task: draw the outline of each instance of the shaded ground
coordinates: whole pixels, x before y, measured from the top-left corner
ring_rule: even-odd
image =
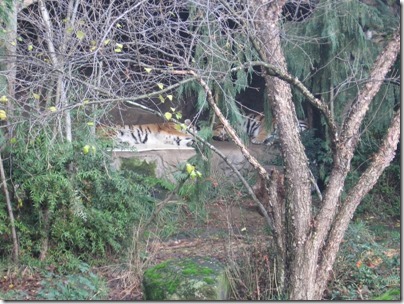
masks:
[[[270,238],[265,229],[265,220],[256,210],[249,200],[245,200],[238,202],[232,202],[232,203],[220,201],[207,206],[207,221],[196,221],[194,217],[190,215],[182,220],[179,231],[172,237],[165,241],[159,240],[151,241],[148,245],[148,250],[152,256],[152,264],[156,264],[168,259],[195,256],[207,256],[214,257],[224,263],[231,257],[237,256],[242,252],[247,250],[253,242],[266,243]],[[122,286],[111,277],[109,300],[142,300],[142,296],[141,292],[138,288],[134,287],[130,295],[123,297],[125,287]]]

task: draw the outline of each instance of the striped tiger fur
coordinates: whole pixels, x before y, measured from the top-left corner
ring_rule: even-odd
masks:
[[[180,125],[172,122],[168,122],[162,123],[126,126],[104,127],[97,128],[97,133],[101,136],[108,137],[121,144],[125,144],[131,147],[142,144],[169,144],[179,146],[191,146],[194,142],[192,135],[188,134],[186,130],[182,130]],[[196,130],[191,124],[191,120],[185,120],[186,129],[191,129],[195,134]]]
[[[269,129],[266,128],[265,123],[265,116],[262,114],[250,114],[245,117],[242,123],[241,128],[248,136],[253,144],[261,144],[270,145],[274,143],[278,138],[278,133],[275,122],[273,121]],[[220,141],[228,141],[229,138],[222,124],[218,124],[213,131],[213,139]],[[306,121],[298,120],[298,127],[300,133],[308,129],[308,125]]]

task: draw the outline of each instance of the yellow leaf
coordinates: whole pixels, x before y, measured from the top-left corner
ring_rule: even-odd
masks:
[[[16,42],[14,41],[13,40],[10,44],[13,46],[16,46]]]
[[[186,170],[188,174],[192,174],[190,173],[195,171],[195,167],[192,165],[188,163],[186,165]]]
[[[85,37],[85,33],[83,31],[79,31],[76,33],[76,37],[80,40],[81,40]]]
[[[10,143],[13,144],[15,144],[17,141],[18,140],[14,137],[10,139]]]
[[[171,102],[173,98],[173,95],[166,95],[167,99],[168,98]]]
[[[27,51],[32,51],[33,49],[33,45],[31,44],[29,44],[27,48],[29,50]]]
[[[94,46],[98,43],[94,40],[91,40],[90,43],[90,45]]]
[[[164,87],[164,85],[162,83],[158,83],[157,85],[161,91]]]
[[[172,118],[172,114],[168,112],[167,111],[164,115],[167,120],[170,120]]]
[[[106,39],[104,42],[104,45],[108,45],[110,43],[110,39]]]
[[[245,227],[244,226],[241,230],[241,232],[247,231],[247,228]]]
[[[113,50],[117,53],[123,52],[122,51],[122,49],[121,48],[117,48]]]
[[[69,34],[71,34],[73,31],[74,30],[73,27],[70,27],[66,29],[66,32]]]
[[[85,145],[83,148],[83,152],[84,154],[88,154],[90,149],[90,146],[89,145]]]
[[[33,93],[33,95],[34,99],[39,100],[40,99],[40,95],[35,93]]]
[[[0,110],[0,120],[7,120],[7,116],[5,111],[4,110]]]
[[[23,38],[20,36],[18,36],[17,40],[21,42],[23,41]]]
[[[121,28],[123,26],[119,23],[117,23],[116,26],[117,28]]]
[[[95,146],[91,146],[92,152],[95,156],[96,151],[96,147]]]
[[[4,95],[0,97],[0,102],[5,103],[9,102],[8,101],[8,99],[6,95]]]
[[[88,98],[87,100],[86,98],[84,101],[83,99],[83,104],[88,104],[89,102]]]
[[[195,172],[196,172],[197,177],[202,177],[202,173],[201,172],[196,170]]]
[[[9,284],[9,288],[11,289],[15,287],[14,286],[13,284]]]
[[[123,48],[123,44],[117,43],[114,45],[118,48],[122,49]]]
[[[170,107],[170,110],[173,112],[175,112],[176,108]]]
[[[52,106],[47,109],[51,112],[56,112],[57,110],[57,108],[53,106]]]
[[[92,46],[90,49],[91,52],[95,51],[97,48],[97,46]]]
[[[159,99],[163,104],[165,101],[165,100],[163,96],[161,95],[159,95]]]
[[[144,70],[148,73],[150,73],[152,70],[152,68],[144,68]]]
[[[193,171],[190,173],[190,177],[194,179],[198,176],[197,175],[195,171]]]
[[[88,127],[89,126],[93,126],[94,124],[94,122],[87,122]]]
[[[172,64],[167,64],[168,67],[172,67],[174,65]]]

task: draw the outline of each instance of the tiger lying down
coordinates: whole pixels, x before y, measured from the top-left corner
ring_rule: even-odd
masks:
[[[190,147],[194,142],[193,136],[185,131],[189,129],[196,134],[196,129],[191,125],[191,121],[187,118],[182,126],[176,123],[171,122],[150,124],[117,126],[113,127],[102,127],[98,128],[97,133],[101,136],[113,139],[116,143],[131,147],[135,147],[142,144],[155,145],[161,144],[172,145],[180,147]]]
[[[253,144],[258,144],[271,145],[279,139],[278,132],[275,124],[273,120],[271,127],[268,130],[265,125],[265,119],[264,115],[260,114],[248,114],[242,123],[241,128],[248,136]],[[213,131],[213,139],[220,141],[228,141],[229,137],[226,132],[224,128],[223,124],[218,124]],[[297,126],[300,133],[308,129],[308,125],[306,121],[299,120]]]

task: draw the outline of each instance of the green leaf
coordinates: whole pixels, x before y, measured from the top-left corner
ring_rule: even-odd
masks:
[[[175,112],[176,119],[179,120],[182,118],[182,113],[181,112],[177,112],[176,114]]]

